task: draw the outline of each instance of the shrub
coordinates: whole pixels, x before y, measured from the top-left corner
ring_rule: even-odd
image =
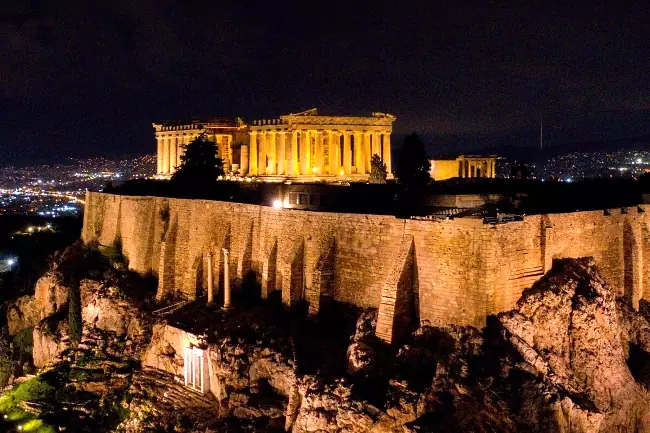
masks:
[[[14,345],[14,350],[16,356],[17,354],[17,359],[22,363],[28,360],[32,357],[33,347],[33,327],[29,327],[18,332],[14,337],[13,341]]]
[[[3,387],[7,385],[9,380],[13,375],[14,363],[12,356],[11,350],[9,346],[8,341],[4,338],[0,336],[0,387]]]
[[[78,282],[75,282],[70,285],[69,292],[68,315],[68,322],[70,341],[73,348],[76,348],[81,339],[82,331],[81,297],[80,292],[80,286]]]

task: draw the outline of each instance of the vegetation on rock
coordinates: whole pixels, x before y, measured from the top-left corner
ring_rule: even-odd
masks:
[[[81,303],[81,297],[78,283],[70,288],[69,294],[68,317],[68,323],[69,335],[73,348],[77,346],[81,340],[82,330]]]

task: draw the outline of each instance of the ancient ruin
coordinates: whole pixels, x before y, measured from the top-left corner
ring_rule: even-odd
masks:
[[[209,139],[215,141],[219,148],[219,157],[223,159],[225,170],[237,175],[267,178],[298,179],[303,181],[316,180],[361,180],[369,177],[371,156],[377,154],[386,165],[387,171],[391,175],[391,140],[392,124],[397,118],[387,113],[373,113],[369,117],[329,116],[319,115],[316,108],[299,113],[283,115],[278,118],[255,120],[249,125],[240,120],[195,120],[183,122],[162,122],[153,124],[157,141],[158,175],[165,176],[172,175],[180,164],[185,145],[204,132]]]
[[[484,326],[487,317],[512,308],[523,292],[550,269],[554,258],[593,256],[606,280],[636,309],[649,281],[650,236],[648,230],[647,205],[619,209],[525,216],[521,221],[499,222],[473,218],[441,219],[401,219],[394,216],[301,211],[246,204],[156,197],[135,197],[88,192],[82,237],[84,241],[110,245],[119,237],[130,268],[142,274],[151,273],[159,278],[158,298],[169,296],[190,300],[208,289],[208,275],[212,275],[215,292],[222,294],[226,283],[237,289],[245,278],[252,276],[261,284],[261,295],[264,299],[277,290],[286,306],[304,299],[315,316],[323,304],[333,301],[379,309],[376,334],[387,342],[396,342],[408,323],[448,324]]]

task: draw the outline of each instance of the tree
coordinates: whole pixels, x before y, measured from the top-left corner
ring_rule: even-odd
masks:
[[[217,179],[217,177],[224,174],[223,161],[218,156],[218,148],[216,143],[207,139],[203,133],[185,147],[185,151],[181,158],[181,165],[173,175],[172,180],[177,183],[198,185],[213,184]]]
[[[425,151],[424,147],[418,135],[413,133],[407,136],[401,149],[398,161],[397,174],[398,179],[401,184],[405,185],[406,189],[417,189],[426,186],[430,181],[430,163]]]
[[[374,184],[385,184],[387,176],[387,168],[386,164],[382,162],[378,154],[373,154],[370,161],[371,170],[369,179],[369,183]]]
[[[82,319],[81,302],[80,285],[78,279],[71,278],[71,284],[69,284],[68,319],[69,336],[72,347],[76,348],[81,340],[82,334]]]

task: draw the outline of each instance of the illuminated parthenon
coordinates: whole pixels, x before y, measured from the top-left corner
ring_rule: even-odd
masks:
[[[227,120],[221,119],[206,121],[195,120],[186,122],[161,122],[153,124],[157,141],[158,175],[164,177],[172,175],[180,164],[180,158],[184,151],[184,147],[200,134],[205,133],[209,139],[216,142],[226,171],[243,176],[274,178],[298,178],[302,180],[331,179],[345,179],[362,180],[367,178],[371,170],[370,163],[371,156],[377,154],[386,165],[388,174],[392,178],[391,143],[392,124],[396,118],[390,114],[374,113],[369,117],[321,116],[314,108],[300,113],[284,115],[274,119],[255,120],[250,126],[239,120]]]
[[[384,113],[373,113],[371,117],[355,117],[319,116],[315,108],[301,113],[285,115],[275,119],[256,120],[250,127],[250,135],[249,146],[242,146],[242,173],[253,176],[323,177],[328,176],[362,178],[369,176],[371,155],[377,154],[386,165],[388,173],[391,174],[391,143],[390,138],[395,117]]]
[[[239,166],[238,143],[248,140],[247,126],[240,119],[212,119],[208,120],[172,121],[153,123],[157,145],[157,174],[161,176],[168,176],[174,173],[181,162],[181,157],[185,151],[184,147],[201,134],[205,134],[208,139],[217,143],[220,158],[224,161],[224,170],[229,171],[237,171]]]

